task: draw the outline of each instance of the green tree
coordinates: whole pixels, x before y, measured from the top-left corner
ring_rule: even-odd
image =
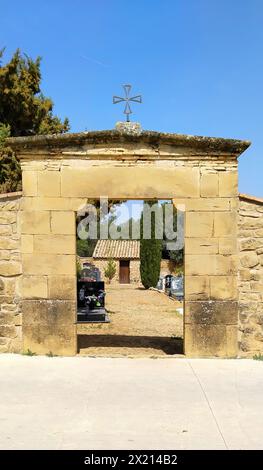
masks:
[[[183,249],[177,250],[167,250],[167,241],[172,241],[167,238],[167,236],[164,230],[163,236],[162,247],[162,258],[165,259],[169,260],[174,262],[177,267],[181,269],[183,265],[184,254],[184,250]],[[170,223],[172,228],[174,232],[177,232],[177,210],[175,206],[173,206],[173,208],[172,221],[169,216],[168,218],[167,216],[166,222]],[[163,213],[163,217],[165,214],[165,206],[166,204],[170,205],[172,201],[170,201],[162,203]],[[163,225],[165,222],[165,217],[163,220]]]
[[[10,192],[17,191],[21,189],[21,171],[20,166],[14,154],[10,148],[5,145],[5,139],[10,136],[10,126],[0,123],[0,192]]]
[[[69,123],[67,118],[62,122],[57,116],[53,115],[53,103],[51,99],[44,96],[40,88],[41,76],[40,67],[42,58],[38,57],[34,60],[25,55],[22,55],[19,48],[13,55],[10,61],[4,65],[0,64],[0,192],[14,191],[21,189],[21,173],[20,166],[15,157],[14,153],[5,144],[6,137],[13,136],[23,136],[39,134],[55,134],[69,131]],[[0,52],[0,62],[4,52],[4,48]]]
[[[151,287],[156,287],[159,279],[160,273],[160,268],[162,249],[162,240],[155,238],[155,217],[153,213],[151,216],[151,239],[143,239],[143,210],[141,218],[141,228],[140,251],[140,269],[141,281],[144,287],[148,289]],[[145,201],[150,205],[152,205],[158,201]]]
[[[114,259],[110,259],[107,264],[106,268],[104,270],[104,274],[107,279],[108,279],[109,282],[109,284],[115,275],[116,273],[116,263],[112,260]]]
[[[88,240],[77,239],[77,252],[78,256],[83,257],[92,257],[97,241],[98,240],[86,239]]]
[[[81,278],[82,270],[82,266],[80,261],[78,257],[77,257],[76,261],[76,265],[77,279],[79,280]]]

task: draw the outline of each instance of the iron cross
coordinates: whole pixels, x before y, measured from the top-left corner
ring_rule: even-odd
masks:
[[[124,98],[117,96],[113,96],[113,104],[116,104],[122,102],[126,102],[124,112],[125,115],[126,113],[126,121],[128,122],[130,121],[129,116],[132,112],[130,105],[130,103],[131,101],[139,103],[142,103],[142,97],[143,96],[139,95],[133,97],[129,97],[132,86],[128,84],[124,85],[123,85],[125,96]]]

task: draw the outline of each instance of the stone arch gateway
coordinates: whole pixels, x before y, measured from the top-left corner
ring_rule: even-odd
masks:
[[[246,141],[172,134],[144,131],[132,134],[124,130],[97,131],[72,134],[11,138],[7,141],[18,155],[22,168],[23,193],[19,204],[17,225],[21,234],[21,272],[16,275],[19,280],[17,291],[22,314],[21,341],[13,350],[26,349],[45,354],[51,351],[55,354],[72,355],[76,354],[76,327],[75,212],[90,198],[97,198],[103,195],[113,199],[172,198],[176,203],[185,205],[185,309],[184,342],[185,354],[189,356],[210,356],[233,357],[238,356],[238,267],[237,234],[239,201],[238,192],[238,157],[251,144]]]

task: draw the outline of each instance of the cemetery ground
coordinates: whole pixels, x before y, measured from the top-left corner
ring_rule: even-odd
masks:
[[[183,320],[183,315],[176,310],[183,307],[183,303],[169,298],[164,294],[152,289],[146,290],[142,287],[127,285],[110,285],[106,284],[106,308],[109,314],[110,323],[77,324],[79,353],[90,356],[105,356],[114,357],[118,356],[143,357],[155,357],[178,354],[182,354]]]

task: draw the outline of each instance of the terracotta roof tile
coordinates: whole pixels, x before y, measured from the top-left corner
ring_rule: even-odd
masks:
[[[93,253],[93,258],[110,258],[117,259],[121,258],[128,259],[139,259],[140,255],[140,242],[136,240],[98,240]]]

